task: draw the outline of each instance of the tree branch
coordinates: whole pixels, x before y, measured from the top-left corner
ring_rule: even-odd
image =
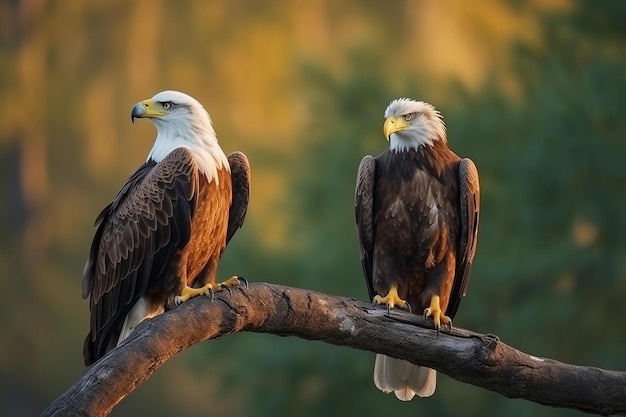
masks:
[[[458,380],[490,390],[511,398],[522,398],[549,406],[570,408],[601,415],[619,414],[626,415],[626,373],[566,364],[550,359],[531,356],[501,342],[496,336],[480,334],[458,328],[449,333],[438,333],[419,315],[393,310],[389,316],[385,308],[347,298],[327,295],[313,291],[261,283],[233,290],[230,296],[224,290],[212,303],[207,297],[198,297],[167,313],[142,323],[125,342],[86,371],[76,383],[44,410],[42,416],[107,416],[114,407],[164,363],[178,352],[202,341],[241,331],[247,331],[297,337],[384,354],[434,368]]]

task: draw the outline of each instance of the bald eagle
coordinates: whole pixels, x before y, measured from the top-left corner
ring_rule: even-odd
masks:
[[[476,167],[470,159],[462,159],[448,148],[445,126],[441,116],[430,104],[401,97],[391,102],[385,112],[384,135],[390,143],[390,148],[377,157],[364,156],[358,169],[355,201],[356,223],[362,264],[370,297],[375,304],[386,304],[389,308],[398,307],[433,318],[437,332],[443,324],[451,327],[451,322],[467,289],[476,248],[479,216],[479,181]],[[415,395],[426,397],[434,393],[436,386],[436,370],[416,366],[408,362],[377,354],[374,370],[375,386],[386,393],[394,391],[398,399],[409,401]]]
[[[96,230],[82,280],[82,296],[89,299],[90,317],[90,331],[85,340],[83,353],[85,365],[90,366],[127,337],[140,322],[162,313],[171,306],[198,295],[239,284],[238,277],[233,277],[222,283],[215,283],[218,262],[227,244],[244,222],[249,198],[250,172],[248,160],[242,152],[234,152],[227,157],[219,146],[210,116],[197,100],[181,92],[163,91],[148,99],[138,103],[132,108],[131,119],[148,118],[157,128],[157,137],[146,161],[128,179],[112,202],[102,210],[95,222]]]

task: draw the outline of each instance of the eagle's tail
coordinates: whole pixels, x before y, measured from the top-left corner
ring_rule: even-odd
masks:
[[[129,336],[136,326],[140,324],[143,320],[154,317],[164,312],[164,306],[152,303],[145,297],[141,297],[137,301],[128,314],[125,319],[117,342],[118,345]]]
[[[405,401],[409,401],[416,395],[423,397],[428,397],[432,395],[436,388],[436,371],[432,369],[415,365],[407,361],[393,358],[383,355],[377,353],[374,370],[374,382],[377,388],[386,393],[393,391],[398,399]]]

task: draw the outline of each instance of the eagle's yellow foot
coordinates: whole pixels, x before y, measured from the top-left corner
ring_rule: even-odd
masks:
[[[245,285],[247,289],[248,285],[248,281],[245,278],[236,276],[233,276],[228,279],[227,280],[220,283],[216,284],[219,288],[216,292],[226,289],[229,293],[230,296],[231,291],[230,287],[239,286],[243,282]]]
[[[240,285],[242,281],[246,283],[246,287],[247,285],[247,280],[244,278],[242,276],[240,281],[240,278],[236,276],[233,276],[228,279],[227,280],[220,283],[217,285],[228,287],[236,286]]]
[[[237,286],[244,282],[247,288],[248,284],[248,281],[242,277],[233,276],[223,282],[214,284],[209,283],[199,288],[194,288],[187,286],[184,287],[180,295],[175,297],[174,301],[177,306],[186,301],[197,296],[204,295],[210,296],[212,301],[213,300],[215,292],[219,292],[226,288],[230,292],[230,287]]]
[[[385,297],[381,297],[380,295],[376,295],[373,299],[373,303],[377,305],[380,304],[386,304],[388,309],[388,314],[391,309],[397,306],[398,307],[404,310],[411,312],[411,308],[408,302],[400,298],[397,291],[397,287],[393,286],[392,285],[388,293]]]
[[[203,295],[207,295],[211,294],[211,298],[214,291],[219,291],[222,289],[218,287],[218,284],[213,284],[209,283],[199,288],[194,288],[187,286],[184,287],[180,295],[175,297],[174,301],[177,306],[186,301],[197,296]]]
[[[434,294],[431,298],[430,306],[424,310],[424,318],[432,317],[434,322],[435,327],[438,333],[442,325],[448,325],[451,331],[452,326],[452,322],[450,318],[443,313],[440,306],[440,297]]]

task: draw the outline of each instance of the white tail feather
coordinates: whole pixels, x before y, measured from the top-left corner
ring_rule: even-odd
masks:
[[[423,397],[429,397],[435,392],[436,386],[436,371],[429,368],[417,366],[407,361],[393,358],[382,355],[377,353],[374,370],[374,382],[377,388],[386,393],[393,391],[398,399],[405,401],[409,401],[416,395]]]
[[[124,321],[117,344],[119,345],[134,329],[138,325],[145,319],[154,317],[164,312],[164,307],[151,305],[145,297],[141,297],[133,306]]]

